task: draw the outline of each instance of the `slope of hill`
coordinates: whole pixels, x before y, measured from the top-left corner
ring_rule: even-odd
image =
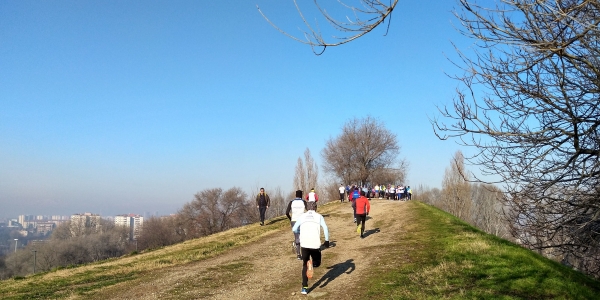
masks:
[[[336,202],[318,207],[328,223],[332,247],[323,250],[323,263],[309,282],[309,298],[355,299],[597,299],[600,294],[600,283],[521,247],[478,231],[446,213],[419,202],[398,202],[374,199],[372,203],[372,211],[367,222],[366,239],[360,239],[352,221],[352,210],[348,204]],[[0,283],[0,298],[5,299],[202,299],[296,299],[308,297],[299,293],[301,285],[301,265],[291,250],[292,233],[286,217],[281,217],[268,221],[266,226],[251,225],[176,245],[127,257],[5,281]]]

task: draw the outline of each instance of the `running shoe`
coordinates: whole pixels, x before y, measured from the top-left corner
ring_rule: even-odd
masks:
[[[360,223],[357,227],[357,233],[361,233],[361,225]]]
[[[308,292],[308,287],[303,287],[301,290],[301,294],[302,294],[306,295]]]
[[[297,258],[298,260],[302,260],[302,256],[301,255],[297,255]]]
[[[308,260],[307,263],[307,276],[309,279],[313,277],[313,269],[312,260]]]

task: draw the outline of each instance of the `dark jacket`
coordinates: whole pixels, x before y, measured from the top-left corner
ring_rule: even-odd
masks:
[[[267,193],[265,191],[264,195],[264,199],[261,200],[261,197],[262,199],[260,192],[256,197],[256,205],[260,207],[262,206],[263,208],[264,206],[269,207],[270,205],[270,199]]]

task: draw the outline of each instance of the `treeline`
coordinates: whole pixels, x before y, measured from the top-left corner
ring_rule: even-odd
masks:
[[[162,217],[152,217],[145,220],[139,236],[132,242],[129,237],[129,229],[121,226],[115,226],[113,222],[102,220],[92,225],[77,224],[83,228],[73,228],[74,224],[67,222],[55,228],[48,240],[31,242],[26,247],[0,258],[0,279],[6,279],[17,276],[23,276],[37,272],[44,272],[117,257],[150,249],[154,249],[256,222],[260,219],[255,204],[255,195],[249,195],[236,186],[227,190],[219,188],[207,189],[195,194],[193,200],[185,204],[175,215]],[[285,214],[287,203],[292,196],[285,197],[279,187],[271,191],[267,190],[271,200],[271,205],[267,212],[267,217],[271,218]]]
[[[499,188],[491,184],[473,183],[469,182],[468,172],[465,170],[464,159],[463,155],[461,151],[457,151],[451,161],[450,165],[446,168],[442,184],[442,189],[430,189],[426,187],[419,187],[420,192],[418,196],[419,200],[437,207],[486,232],[505,239],[513,240],[510,229],[510,223],[505,216],[505,212],[506,208],[503,203],[505,195]]]
[[[543,215],[524,214],[522,208],[515,206],[516,201],[509,194],[490,184],[474,183],[470,182],[469,172],[465,170],[463,154],[458,150],[452,159],[450,165],[446,169],[442,184],[442,189],[423,187],[417,189],[423,191],[418,194],[419,200],[437,207],[486,232],[519,244],[549,258],[596,278],[600,278],[600,267],[598,263],[600,255],[600,249],[592,246],[597,242],[590,237],[586,242],[588,246],[579,248],[577,254],[567,248],[554,246],[548,240],[552,239],[557,240],[563,239],[568,242],[568,238],[547,229],[547,224],[556,219],[542,220]],[[559,195],[561,191],[553,191],[553,193]]]

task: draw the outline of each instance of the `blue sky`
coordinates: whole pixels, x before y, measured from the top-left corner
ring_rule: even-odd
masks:
[[[322,56],[315,56],[310,48],[286,37],[269,25],[257,11],[256,5],[277,24],[292,34],[301,36],[302,23],[291,1],[273,0],[165,1],[27,1],[6,0],[0,2],[0,205],[0,217],[15,217],[20,214],[65,214],[91,212],[106,215],[153,212],[163,215],[175,212],[197,192],[209,188],[239,186],[249,193],[259,187],[291,191],[296,161],[308,147],[319,165],[322,160],[320,154],[326,140],[339,134],[344,123],[354,117],[374,116],[398,136],[402,157],[410,162],[407,184],[415,188],[421,185],[440,187],[445,169],[455,151],[462,149],[453,141],[440,141],[435,136],[428,118],[438,115],[435,105],[450,104],[458,83],[444,74],[458,72],[446,57],[456,57],[452,41],[465,51],[470,43],[456,31],[453,14],[454,1],[405,1],[396,9],[388,32],[382,27],[345,46],[328,48]]]

